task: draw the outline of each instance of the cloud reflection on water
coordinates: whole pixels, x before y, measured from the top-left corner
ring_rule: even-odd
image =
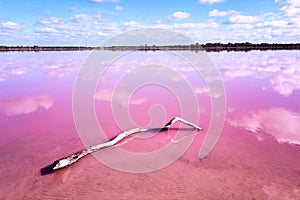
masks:
[[[112,102],[113,100],[115,101],[123,106],[130,105],[140,105],[144,104],[147,100],[147,98],[130,98],[128,103],[127,101],[127,97],[131,95],[130,94],[128,91],[119,91],[118,93],[114,94],[113,95],[114,91],[109,89],[102,89],[96,91],[94,96],[95,100],[100,101]]]
[[[264,52],[254,51],[249,52],[229,52],[209,53],[209,55],[216,65],[220,70],[225,82],[235,81],[238,85],[240,79],[246,80],[248,78],[259,80],[264,80],[263,84],[258,83],[265,90],[272,90],[284,97],[288,98],[300,89],[300,69],[298,65],[300,58],[299,51],[268,51]],[[53,52],[23,53],[3,54],[0,55],[1,64],[0,69],[0,83],[2,84],[12,77],[21,75],[27,73],[36,73],[57,78],[64,78],[76,73],[87,56],[90,52],[61,52],[57,53]],[[300,143],[300,137],[294,131],[300,132],[297,128],[293,131],[291,127],[296,127],[299,121],[299,114],[295,112],[291,112],[282,108],[275,108],[268,110],[262,107],[258,109],[255,113],[245,115],[238,120],[235,118],[229,120],[232,125],[243,128],[252,132],[257,133],[261,130],[276,137],[278,141],[287,141],[293,143]],[[181,74],[181,78],[186,78],[190,80],[200,80],[194,73],[195,69],[179,57],[173,56],[167,52],[162,52],[159,54],[152,52],[145,53],[152,56],[145,57],[148,60],[136,60],[146,52],[134,52],[120,58],[120,62],[112,64],[109,69],[111,73],[104,77],[104,88],[111,86],[116,78],[130,69],[143,64],[164,63]],[[32,113],[40,107],[48,110],[53,104],[53,100],[50,96],[44,95],[37,96],[27,97],[16,99],[6,99],[0,100],[0,110],[7,115],[18,115],[24,113]],[[190,84],[198,96],[209,94],[209,90],[204,84],[200,84],[199,81],[195,81]],[[107,90],[103,89],[96,92],[95,97],[96,101],[111,101],[112,95],[111,90]],[[128,92],[123,91],[114,97],[124,106],[127,100]],[[139,97],[137,98],[131,98],[129,103],[132,105],[142,105],[149,99]],[[154,75],[165,74],[167,78],[166,68],[161,67],[159,71],[155,71]],[[231,111],[235,115],[241,108],[231,104]],[[271,106],[277,106],[274,99]],[[169,78],[179,78],[178,77],[168,77]],[[210,77],[208,81],[215,77]],[[183,81],[183,79],[178,79],[178,81]],[[216,99],[219,94],[215,94]],[[280,127],[275,126],[278,123]],[[195,56],[200,55],[195,53]]]
[[[40,107],[46,109],[46,110],[50,109],[53,105],[54,101],[52,97],[48,95],[35,95],[37,96],[33,96],[20,98],[0,99],[0,110],[8,116],[18,115],[31,113],[35,111]]]
[[[3,81],[7,80],[9,76],[7,74],[3,73],[1,73],[0,76],[0,82]]]
[[[229,52],[211,53],[210,55],[212,59],[216,65],[221,71],[225,81],[236,79],[234,78],[251,77],[257,79],[267,80],[271,89],[277,93],[286,97],[292,95],[295,91],[300,89],[300,70],[299,66],[300,56],[299,51],[268,51],[264,52],[256,51],[252,51],[250,52]]]
[[[258,110],[254,112],[240,116],[236,116],[233,118],[227,120],[232,126],[241,128],[251,132],[255,134],[259,140],[263,140],[263,135],[260,133],[262,132],[266,133],[275,137],[278,142],[285,142],[293,144],[300,144],[300,113],[292,112],[280,107],[275,108]]]
[[[89,52],[88,51],[84,52],[41,52],[37,53],[33,52],[18,52],[6,53],[0,54],[0,81],[5,81],[15,76],[22,75],[28,73],[35,73],[40,72],[48,76],[59,78],[63,78],[76,73],[79,69],[81,65],[84,61]]]

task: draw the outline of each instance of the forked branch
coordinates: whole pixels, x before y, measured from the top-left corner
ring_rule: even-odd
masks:
[[[110,140],[107,142],[92,146],[87,149],[81,151],[71,155],[55,161],[50,167],[50,170],[54,171],[55,170],[61,169],[67,167],[76,162],[83,157],[96,151],[113,146],[117,144],[125,138],[131,135],[138,133],[150,131],[155,129],[135,128],[130,130],[123,132],[114,138]],[[161,131],[168,130],[172,125],[178,121],[181,122],[198,130],[202,132],[203,128],[190,122],[179,117],[175,117],[169,121],[162,129],[161,127]],[[41,172],[42,174],[42,169]]]

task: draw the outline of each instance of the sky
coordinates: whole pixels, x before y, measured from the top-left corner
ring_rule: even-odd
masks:
[[[159,28],[171,30],[181,33],[199,43],[217,42],[228,43],[226,42],[280,43],[300,42],[300,0],[254,0],[248,1],[236,0],[134,0],[31,0],[0,0],[0,45],[60,45],[65,46],[72,45],[95,46],[100,45],[108,39],[126,31],[143,28]]]

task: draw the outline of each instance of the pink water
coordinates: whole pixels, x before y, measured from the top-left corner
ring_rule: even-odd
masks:
[[[210,123],[211,111],[211,102],[204,81],[186,66],[179,66],[171,62],[176,70],[186,78],[195,92],[201,115],[198,119],[204,129],[203,133],[197,133],[194,142],[187,152],[172,164],[162,169],[148,173],[127,173],[110,168],[91,155],[84,158],[74,165],[45,176],[40,176],[40,169],[58,159],[84,148],[74,123],[72,109],[72,94],[75,79],[78,71],[90,52],[4,53],[0,55],[0,199],[184,199],[300,199],[300,106],[299,102],[300,94],[300,51],[276,51],[254,52],[209,53],[210,57],[220,71],[223,78],[227,101],[227,115],[221,137],[213,150],[205,159],[199,160],[198,152]],[[161,126],[174,115],[181,115],[180,104],[172,92],[161,86],[153,84],[136,89],[130,98],[129,111],[136,126],[149,127]],[[96,115],[100,125],[109,139],[124,130],[115,122],[111,107],[112,92],[115,84],[137,63],[123,64],[121,68],[113,65],[100,82],[95,92],[95,101]],[[146,138],[134,138],[119,147],[131,152],[147,152],[156,150],[168,144],[171,137],[176,137],[174,130]],[[127,106],[122,97],[128,95],[126,91],[115,98],[117,106]],[[195,133],[185,130],[178,137]],[[151,120],[151,116],[159,116],[155,119]],[[166,59],[165,55],[160,59]]]

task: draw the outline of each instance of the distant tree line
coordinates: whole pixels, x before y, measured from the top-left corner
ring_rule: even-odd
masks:
[[[263,50],[300,50],[300,43],[289,44],[267,43],[254,44],[247,42],[245,43],[229,43],[225,44],[221,43],[211,43],[201,44],[197,43],[188,45],[174,45],[158,46],[154,45],[150,46],[148,45],[134,46],[115,46],[105,47],[101,48],[104,50],[121,51],[129,51],[127,50],[136,51],[148,51],[171,50],[179,50],[202,51],[214,52],[225,51],[240,51]]]
[[[246,42],[244,43],[229,43],[225,44],[221,43],[211,43],[201,44],[197,43],[188,45],[170,45],[160,46],[152,45],[128,46],[117,46],[97,47],[75,46],[37,46],[39,45],[31,46],[0,46],[0,52],[17,51],[32,51],[36,52],[41,51],[77,51],[96,50],[100,50],[123,51],[176,51],[180,50],[185,51],[189,50],[190,51],[206,51],[210,52],[229,51],[242,51],[261,50],[259,51],[268,50],[300,50],[300,43],[291,43],[287,44],[275,43],[265,43],[255,44]]]
[[[264,50],[300,50],[300,43],[280,44],[282,43],[264,43],[254,44],[247,42],[243,43],[229,43],[225,44],[219,43],[208,43],[201,46],[207,51],[244,51],[259,50],[263,51]]]
[[[15,51],[36,51],[34,52],[43,51],[80,51],[89,50],[93,50],[94,47],[75,46],[40,46],[36,45],[34,46],[0,46],[0,52]]]

